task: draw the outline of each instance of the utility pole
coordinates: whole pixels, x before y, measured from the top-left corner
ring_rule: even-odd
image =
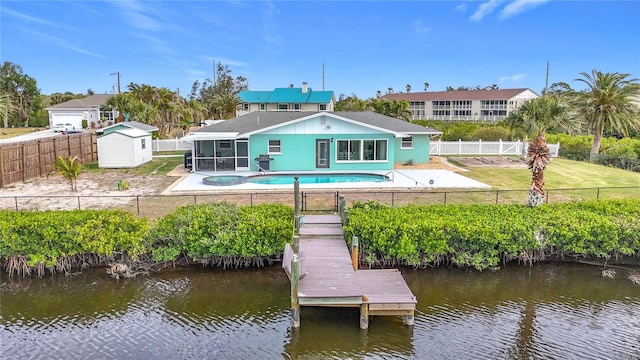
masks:
[[[120,72],[115,72],[117,73],[112,73],[109,75],[117,75],[117,93],[120,94],[120,89],[121,91],[120,84]]]
[[[545,86],[543,95],[545,95],[547,92],[548,88],[549,70],[549,61],[547,61],[546,74]]]
[[[325,88],[325,78],[324,63],[322,65],[322,89],[324,92]]]

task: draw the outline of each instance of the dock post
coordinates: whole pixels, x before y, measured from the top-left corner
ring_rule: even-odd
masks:
[[[414,316],[413,314],[411,315],[405,315],[403,316],[404,324],[408,326],[413,326],[414,324]]]
[[[294,235],[292,238],[292,249],[295,255],[297,256],[299,253],[300,236],[298,235]]]
[[[300,328],[300,307],[298,301],[299,279],[299,264],[298,257],[296,253],[294,253],[291,263],[291,323],[293,328]]]
[[[360,306],[360,328],[364,330],[368,329],[369,323],[369,319],[368,312],[369,314],[368,304],[364,303]]]
[[[354,271],[357,271],[359,266],[358,253],[358,249],[359,245],[357,236],[353,236],[352,239],[352,245],[351,256],[352,264]]]

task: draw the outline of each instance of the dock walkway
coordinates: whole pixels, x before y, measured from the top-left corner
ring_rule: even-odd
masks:
[[[298,283],[297,302],[301,306],[360,307],[360,328],[367,329],[370,315],[399,315],[404,317],[405,324],[413,326],[415,309],[417,301],[398,269],[355,270],[352,262],[351,255],[344,239],[341,218],[337,215],[305,215],[300,227],[299,260],[301,264],[300,278]],[[285,251],[284,267],[286,271],[291,261],[293,251]]]

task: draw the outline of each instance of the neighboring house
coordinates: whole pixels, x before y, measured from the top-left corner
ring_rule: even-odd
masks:
[[[333,91],[314,91],[308,87],[307,83],[303,81],[301,89],[292,87],[286,88],[277,88],[272,91],[241,91],[238,95],[242,102],[239,106],[235,116],[241,116],[254,111],[334,111],[335,97]]]
[[[99,168],[133,168],[148,162],[152,160],[152,133],[158,130],[157,127],[134,121],[115,123],[95,132],[100,135],[97,139],[98,161]]]
[[[98,94],[79,99],[74,99],[46,108],[49,113],[49,129],[58,124],[63,124],[70,123],[77,129],[82,128],[82,120],[87,120],[87,127],[92,128],[101,126],[102,120],[113,121],[118,112],[111,109],[107,110],[103,109],[105,102],[114,95],[108,94]]]
[[[413,120],[423,119],[428,120],[478,121],[498,121],[504,119],[513,111],[526,102],[539,97],[535,92],[525,88],[517,89],[481,90],[446,91],[432,92],[400,93],[387,94],[379,98],[386,100],[409,100]]]
[[[393,170],[395,163],[403,163],[411,159],[414,163],[425,163],[429,162],[430,136],[442,134],[435,130],[372,112],[254,112],[201,129],[185,136],[183,140],[193,145],[193,171],[312,171]]]

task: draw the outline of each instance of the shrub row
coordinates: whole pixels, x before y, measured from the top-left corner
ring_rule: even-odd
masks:
[[[347,238],[355,236],[359,237],[360,261],[373,267],[395,264],[422,267],[447,263],[463,267],[473,267],[479,270],[498,267],[501,262],[513,260],[529,263],[555,257],[593,257],[605,259],[623,255],[640,257],[640,200],[615,200],[544,205],[538,208],[519,205],[460,205],[412,206],[392,208],[374,202],[354,203],[350,211],[349,224],[344,228]]]
[[[104,265],[124,259],[154,263],[182,261],[186,262],[213,263],[221,265],[261,265],[263,260],[280,257],[286,243],[291,238],[293,209],[280,204],[266,204],[241,208],[229,202],[184,206],[152,225],[146,218],[137,218],[131,213],[119,210],[29,211],[16,212],[0,209],[0,260],[6,272],[27,275],[34,270],[39,275],[44,274],[45,270],[69,273],[72,268],[82,268],[89,265]]]

